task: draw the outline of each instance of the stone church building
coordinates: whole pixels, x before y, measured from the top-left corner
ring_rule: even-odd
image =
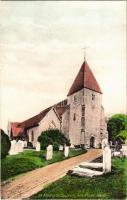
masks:
[[[82,145],[88,148],[94,147],[99,148],[101,144],[102,138],[108,137],[107,133],[107,129],[104,112],[104,109],[102,105],[102,92],[99,85],[86,61],[84,61],[70,89],[67,95],[67,99],[64,100],[56,104],[49,107],[41,112],[35,116],[22,122],[10,122],[10,132],[11,138],[23,138],[32,143],[35,148],[37,140],[42,131],[49,129],[59,129],[66,137],[70,139],[71,146],[75,146]]]

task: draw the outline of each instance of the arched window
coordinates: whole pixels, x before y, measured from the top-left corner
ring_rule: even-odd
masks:
[[[76,119],[76,114],[74,113],[73,118],[74,122]]]
[[[32,129],[31,137],[31,141],[34,141],[34,133]]]
[[[85,125],[85,118],[83,117],[81,117],[81,127],[84,127]]]
[[[85,105],[82,105],[82,116],[85,116]]]
[[[78,102],[77,101],[77,98],[75,94],[74,96],[74,103]]]
[[[95,100],[95,94],[92,94],[92,100]]]

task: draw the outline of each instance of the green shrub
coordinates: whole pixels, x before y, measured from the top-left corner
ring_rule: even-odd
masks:
[[[53,149],[56,150],[60,149],[59,148],[59,145],[63,145],[67,144],[65,145],[70,146],[70,141],[57,129],[51,129],[49,130],[43,131],[39,137],[38,136],[38,140],[41,144],[41,149],[44,150],[45,150],[47,146],[51,144],[53,145]]]
[[[109,135],[109,141],[115,141],[119,139],[122,141],[126,140],[126,136],[127,124],[127,115],[121,114],[116,114],[112,116],[109,120],[107,124],[107,128]],[[123,132],[121,134],[121,131],[125,131]]]
[[[2,129],[0,130],[1,134],[1,157],[2,159],[6,157],[6,154],[7,156],[10,149],[11,144],[9,139],[8,135],[6,135],[4,131]]]

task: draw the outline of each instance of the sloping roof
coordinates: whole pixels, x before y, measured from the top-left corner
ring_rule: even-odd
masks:
[[[84,88],[88,88],[89,89],[97,92],[102,94],[102,92],[99,85],[90,68],[86,61],[84,61],[74,81],[69,91],[67,96],[68,96]]]
[[[50,107],[46,109],[42,111],[42,112],[35,116],[27,120],[26,120],[19,124],[20,127],[28,128],[33,127],[38,125],[38,124],[45,116],[49,111],[51,108],[52,107]]]
[[[37,115],[22,122],[12,122],[11,125],[13,137],[16,137],[22,135],[24,133],[24,129],[27,129],[33,127],[38,126],[39,123],[46,115],[52,108],[56,108],[55,109],[60,119],[62,115],[65,111],[67,107],[67,99],[64,100],[54,105],[49,107],[42,111],[38,114]]]
[[[69,106],[61,107],[56,107],[58,106],[55,107],[57,114],[58,112],[59,117],[61,118],[63,114],[66,110],[68,107]]]
[[[61,119],[63,113],[64,113],[67,108],[67,99],[64,100],[58,103],[53,106],[56,110],[56,111]]]

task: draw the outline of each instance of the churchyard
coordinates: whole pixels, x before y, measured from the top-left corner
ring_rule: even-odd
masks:
[[[127,144],[123,145],[121,150],[119,151],[115,151],[110,149],[108,143],[108,142],[105,138],[102,142],[102,144],[103,156],[91,162],[86,162],[80,163],[80,165],[68,171],[67,175],[54,183],[53,183],[41,191],[29,198],[30,199],[85,199],[123,199],[127,197],[127,186],[126,182],[127,178]]]
[[[108,142],[107,138],[103,139],[101,145],[102,149],[89,149],[85,150],[80,147],[76,148],[72,148],[66,140],[66,144],[63,137],[64,144],[63,146],[59,140],[59,137],[55,137],[53,141],[55,141],[53,145],[50,142],[50,136],[54,137],[54,135],[50,134],[48,136],[48,141],[42,133],[40,138],[40,142],[38,141],[35,147],[29,148],[26,141],[20,140],[11,140],[10,145],[8,153],[2,160],[1,165],[2,190],[2,194],[5,199],[9,197],[14,198],[19,198],[20,195],[23,200],[23,198],[36,199],[59,199],[63,198],[66,199],[70,198],[87,199],[85,198],[92,199],[116,199],[122,199],[126,197],[126,193],[127,189],[126,187],[127,171],[127,143],[121,144],[121,145],[117,142],[113,144]],[[34,170],[38,168],[38,171]]]
[[[66,175],[66,176],[53,183],[47,187],[43,190],[28,199],[123,199],[127,198],[127,183],[126,185],[127,177],[127,158],[121,159],[123,158],[112,158],[112,172],[105,174],[104,175],[91,178],[92,177],[83,177]]]

